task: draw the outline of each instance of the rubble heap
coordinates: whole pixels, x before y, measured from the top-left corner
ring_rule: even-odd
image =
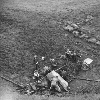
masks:
[[[75,36],[75,37],[80,38],[87,41],[87,42],[97,44],[95,45],[100,45],[100,41],[97,39],[95,38],[97,37],[92,37],[88,35],[89,31],[86,32],[80,27],[76,24],[72,22],[69,23],[69,20],[63,28],[65,28],[63,29],[69,32]]]

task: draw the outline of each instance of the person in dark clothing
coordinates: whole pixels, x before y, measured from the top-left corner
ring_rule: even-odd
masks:
[[[78,55],[77,57],[76,53],[75,53],[71,55],[72,59],[70,60],[74,63],[77,63],[78,61]]]
[[[72,55],[71,57],[72,52],[68,49],[66,53],[65,51],[66,58],[70,60],[72,59]]]
[[[35,69],[36,70],[40,69],[39,68],[39,62],[36,62],[35,65],[36,66]]]
[[[39,69],[39,62],[37,62],[39,61],[35,62],[35,68],[33,68],[33,73],[32,71],[33,77],[33,78],[37,83],[38,81],[40,76],[38,71]]]
[[[68,60],[69,60],[73,63],[77,63],[79,59],[80,57],[81,59],[81,56],[76,54],[74,51],[73,53],[68,49],[66,53],[66,58],[68,58]]]
[[[37,55],[34,55],[33,61],[35,65],[37,61]]]
[[[51,64],[51,68],[52,70],[56,70],[58,68],[57,64]]]

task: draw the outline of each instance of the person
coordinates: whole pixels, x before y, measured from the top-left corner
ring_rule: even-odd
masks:
[[[77,54],[74,52],[75,53],[71,54],[72,58],[71,60],[73,63],[77,63],[78,62],[78,58],[79,58]]]
[[[71,57],[72,59],[71,54],[72,53],[68,48],[66,53],[65,51],[66,59],[67,57],[70,61]]]
[[[58,73],[53,70],[52,72],[51,70],[51,72],[47,74],[47,78],[51,81],[51,88],[50,86],[51,90],[54,86],[56,90],[60,92],[61,90],[58,84],[58,83],[62,86],[65,91],[69,91],[67,90],[68,84],[69,83],[65,81]]]
[[[35,65],[36,65],[35,70],[38,70],[39,66],[39,62],[36,62]]]
[[[66,80],[67,80],[67,76],[68,78],[67,73],[65,70],[60,70],[60,74],[63,79]]]
[[[58,76],[54,76],[56,77],[53,77],[51,81],[51,85],[50,89],[53,90],[55,89],[56,90],[59,92],[61,92],[61,90],[58,84]]]
[[[36,55],[34,55],[33,62],[35,64],[36,64],[38,56]]]
[[[51,72],[51,68],[48,66],[44,66],[43,69],[42,75],[45,77],[47,74]],[[47,88],[50,89],[51,83],[50,81],[46,76]]]
[[[51,70],[52,69],[53,70],[57,69],[58,66],[56,60],[54,59],[50,59]]]
[[[37,69],[36,71],[35,69],[33,79],[36,80],[37,83],[40,82],[39,79],[40,76]]]
[[[32,95],[35,91],[30,83],[26,85],[26,94],[28,95]]]
[[[73,52],[68,49],[66,53],[66,57],[73,63],[78,63],[79,59],[80,57],[81,59],[81,56],[75,53],[77,52],[73,51]]]
[[[51,73],[51,68],[48,66],[44,66],[42,70],[42,71],[41,75],[46,76],[50,71]]]

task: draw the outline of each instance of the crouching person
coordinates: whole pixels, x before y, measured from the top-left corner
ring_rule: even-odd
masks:
[[[58,83],[62,86],[65,91],[68,91],[67,87],[68,89],[68,82],[65,81],[58,73],[53,70],[52,72],[51,70],[51,72],[47,74],[47,78],[51,81],[51,88],[55,87],[56,90],[60,92],[61,92],[61,90],[58,84]]]
[[[59,92],[61,92],[61,90],[58,84],[59,80],[58,82],[58,76],[54,77],[53,77],[51,81],[51,85],[50,89],[53,90],[55,89]]]
[[[35,69],[33,78],[37,83],[41,82],[39,80],[40,78],[40,76],[37,69],[36,71]]]

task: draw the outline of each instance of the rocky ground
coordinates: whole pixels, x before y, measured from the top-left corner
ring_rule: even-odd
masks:
[[[60,54],[64,54],[68,48],[75,49],[73,50],[80,51],[84,55],[83,58],[89,57],[93,59],[94,60],[93,64],[93,68],[90,70],[85,72],[81,71],[78,76],[82,78],[96,79],[100,79],[100,69],[99,67],[100,63],[99,58],[100,60],[100,46],[93,43],[88,42],[79,38],[74,37],[71,33],[67,32],[63,27],[66,23],[67,21],[71,21],[79,25],[90,37],[94,37],[99,40],[100,40],[99,28],[100,26],[99,22],[100,18],[99,16],[100,14],[99,9],[100,11],[100,1],[94,0],[87,0],[89,1],[81,0],[61,0],[63,1],[55,0],[43,0],[39,1],[33,0],[15,0],[17,1],[11,0],[13,1],[9,0],[8,1],[4,1],[2,4],[2,8],[0,8],[0,68],[1,74],[2,74],[7,77],[8,77],[14,81],[25,83],[25,82],[29,82],[28,76],[30,76],[34,67],[33,61],[33,57],[35,54],[38,55],[38,59],[40,62],[40,66],[48,65],[48,59],[51,58],[55,58]],[[84,91],[84,93],[100,93],[100,83],[91,82],[76,80],[75,80],[70,83],[71,91],[73,93],[80,93]],[[42,63],[40,59],[43,56],[45,56],[47,60],[46,61]],[[76,98],[74,98],[70,96],[67,100],[73,100]],[[80,100],[82,96],[78,96],[77,99]],[[94,97],[94,99],[92,100],[99,100],[99,96],[98,99]],[[33,98],[29,97],[29,100]],[[54,96],[53,98],[51,97],[50,99],[54,99]],[[42,98],[44,99],[48,99],[49,98]],[[37,97],[35,98],[39,98],[41,97]],[[18,100],[22,100],[24,99],[20,99]],[[59,65],[60,66],[63,64]]]

